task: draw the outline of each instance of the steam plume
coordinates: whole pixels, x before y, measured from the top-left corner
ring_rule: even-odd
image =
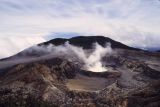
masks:
[[[0,68],[3,68],[3,66],[5,67],[10,66],[21,63],[26,63],[35,61],[39,60],[48,59],[56,57],[63,57],[69,59],[73,61],[73,60],[77,60],[83,63],[83,69],[95,72],[98,72],[107,71],[107,70],[103,64],[101,60],[106,54],[111,54],[112,50],[109,43],[105,45],[107,46],[103,47],[97,43],[95,43],[93,44],[93,48],[90,50],[86,50],[81,47],[73,46],[67,42],[63,45],[55,46],[51,44],[47,46],[34,46],[31,48],[27,50],[22,53],[24,55],[22,55],[23,57],[13,59],[8,61],[0,62]],[[29,57],[26,55],[30,54],[29,55],[33,53],[38,55],[39,53],[40,55],[40,57],[31,56]],[[27,58],[25,57],[27,56]]]

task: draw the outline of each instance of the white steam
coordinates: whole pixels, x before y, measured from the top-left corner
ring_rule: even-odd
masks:
[[[111,47],[109,46],[111,45],[106,45],[106,47],[103,47],[97,43],[95,45],[94,51],[89,55],[91,56],[87,57],[85,61],[86,63],[87,70],[93,71],[96,72],[107,71],[107,70],[103,65],[101,61],[102,57],[103,57],[108,53],[109,55],[112,51]]]
[[[101,61],[102,57],[103,57],[108,53],[109,55],[112,51],[111,46],[110,48],[110,44],[106,44],[106,45],[107,46],[103,47],[97,43],[94,43],[93,45],[93,49],[91,51],[93,52],[89,53],[85,52],[85,50],[80,47],[78,47],[68,44],[70,43],[65,43],[65,45],[64,46],[60,46],[62,47],[55,50],[58,50],[66,54],[70,54],[71,55],[75,54],[78,58],[84,62],[85,64],[83,68],[90,71],[97,72],[107,71],[106,67],[103,65]]]
[[[1,61],[0,64],[0,68],[5,68],[3,67],[12,66],[21,63],[26,63],[30,62],[35,61],[46,59],[48,59],[56,57],[62,57],[72,61],[74,60],[74,61],[76,60],[83,63],[83,65],[82,69],[83,69],[95,72],[100,72],[107,71],[106,67],[103,64],[101,60],[105,55],[110,55],[112,52],[112,48],[111,50],[110,44],[106,44],[106,45],[107,46],[103,47],[97,43],[95,43],[93,44],[93,48],[89,50],[86,50],[81,47],[73,46],[67,42],[63,45],[56,46],[49,44],[51,45],[45,46],[33,46],[32,48],[28,49],[21,54],[21,57],[17,57],[8,61]],[[40,56],[36,57],[38,56],[32,56],[33,53]],[[29,55],[31,56],[28,56]]]
[[[46,47],[36,47],[32,48],[35,50],[35,49],[42,52],[52,53],[52,56],[65,56],[66,58],[73,59],[75,57],[76,57],[84,63],[84,67],[83,68],[90,71],[96,72],[107,71],[107,70],[104,65],[103,65],[101,61],[102,57],[103,57],[107,54],[109,54],[113,51],[112,50],[110,46],[110,44],[106,44],[106,45],[107,46],[103,47],[97,43],[94,43],[93,45],[93,49],[89,51],[93,51],[89,53],[87,53],[83,48],[75,46],[72,45],[67,42],[63,45],[57,46],[49,45]]]

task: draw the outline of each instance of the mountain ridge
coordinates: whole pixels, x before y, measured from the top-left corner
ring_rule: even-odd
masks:
[[[56,45],[54,46],[62,45],[66,42],[68,41],[70,44],[81,47],[85,49],[89,49],[92,48],[92,44],[96,42],[101,45],[104,46],[107,44],[105,43],[110,43],[112,48],[126,49],[140,51],[145,51],[147,50],[143,50],[136,48],[128,46],[120,42],[118,42],[108,37],[100,36],[75,36],[77,37],[68,38],[70,39],[62,38],[55,38],[51,40],[38,44],[36,45],[39,46],[45,46],[51,44]],[[25,49],[20,52],[19,52],[16,54],[9,57],[4,58],[0,59],[0,61],[2,61],[12,59],[12,58],[21,54],[25,51],[29,49],[30,48],[32,48],[32,46],[30,47]]]
[[[127,46],[120,42],[118,42],[108,37],[100,36],[75,36],[77,37],[73,37],[68,39],[60,38],[56,38],[46,42],[39,44],[40,45],[49,45],[47,44],[61,45],[68,41],[69,43],[73,45],[82,47],[86,49],[92,48],[92,46],[91,48],[92,44],[96,42],[103,46],[105,46],[107,42],[110,43],[112,48],[120,48],[124,49],[137,50],[137,51],[140,50],[142,50],[137,48]]]

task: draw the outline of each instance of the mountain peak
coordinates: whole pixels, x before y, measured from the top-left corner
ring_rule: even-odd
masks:
[[[73,37],[69,39],[60,38],[56,38],[47,42],[40,44],[41,45],[49,45],[47,44],[61,45],[65,43],[67,41],[71,44],[77,46],[83,47],[84,49],[88,49],[92,48],[92,44],[96,42],[102,46],[104,46],[107,44],[105,43],[110,43],[112,48],[128,49],[131,50],[141,50],[139,49],[135,49],[137,48],[130,47],[124,44],[111,39],[111,38],[106,37],[102,36],[76,36],[78,37]]]

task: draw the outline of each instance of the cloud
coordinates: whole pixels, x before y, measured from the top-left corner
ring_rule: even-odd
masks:
[[[0,54],[0,58],[4,58],[12,55],[17,53],[18,52],[19,52],[25,49],[26,48],[27,48],[35,44],[37,44],[45,41],[43,38],[39,37],[16,37],[12,36],[14,37],[1,37],[0,42],[1,51]]]
[[[57,32],[65,33],[68,32],[74,32],[78,34],[85,35],[104,35],[124,43],[130,46],[133,46],[141,48],[159,48],[160,42],[159,44],[160,38],[160,14],[159,16],[160,10],[160,4],[159,0],[88,0],[87,2],[84,0],[40,0],[13,0],[15,1],[7,0],[1,0],[0,3],[0,39],[3,37],[11,38],[14,37],[24,38],[28,37],[30,38],[35,36],[42,39],[46,39],[48,35],[54,35],[53,38],[58,36],[54,36]],[[8,43],[7,41],[4,43]]]

